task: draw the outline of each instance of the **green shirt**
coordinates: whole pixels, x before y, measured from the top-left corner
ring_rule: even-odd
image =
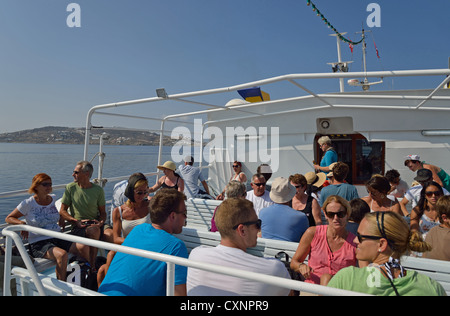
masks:
[[[340,270],[330,281],[327,286],[331,287],[358,292],[380,296],[394,296],[396,295],[388,279],[382,274],[378,268],[374,267],[357,268],[352,266]],[[425,275],[419,273],[413,270],[408,270],[404,277],[394,279],[393,282],[400,296],[446,296],[446,293],[441,284]]]
[[[90,220],[99,219],[99,207],[106,205],[105,198],[103,189],[99,185],[93,184],[89,189],[83,189],[79,187],[77,183],[74,182],[67,185],[62,199],[61,203],[70,206],[70,214],[78,220],[82,220],[86,219]]]

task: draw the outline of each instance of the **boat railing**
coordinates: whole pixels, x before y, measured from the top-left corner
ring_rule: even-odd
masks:
[[[174,256],[134,248],[105,242],[42,229],[27,225],[12,225],[3,229],[2,233],[6,238],[5,262],[4,273],[4,296],[11,296],[11,291],[10,286],[13,276],[11,271],[12,267],[12,247],[13,241],[16,246],[22,258],[39,295],[46,296],[46,290],[24,246],[21,238],[19,234],[20,231],[26,231],[46,236],[83,244],[90,246],[137,256],[160,261],[163,261],[167,263],[166,292],[167,296],[174,296],[175,265],[180,265],[235,277],[247,279],[289,289],[308,292],[321,295],[334,296],[365,295],[361,293],[331,288],[263,274],[232,268],[200,262]]]
[[[211,113],[223,111],[242,112],[240,116],[236,117],[219,119],[220,122],[233,121],[266,116],[271,116],[336,107],[343,108],[367,108],[379,109],[384,106],[377,104],[370,105],[340,104],[335,101],[342,98],[352,99],[363,98],[370,98],[374,100],[388,99],[411,100],[413,104],[395,106],[391,105],[385,107],[390,109],[409,110],[445,111],[450,109],[447,105],[440,107],[424,106],[429,100],[448,101],[450,97],[437,95],[437,92],[450,82],[450,69],[428,69],[424,70],[408,70],[361,72],[353,72],[289,74],[231,86],[176,94],[158,93],[158,96],[140,99],[124,101],[93,106],[87,113],[85,134],[84,157],[87,158],[90,141],[90,134],[93,127],[91,122],[93,115],[118,116],[118,113],[109,113],[104,111],[118,108],[147,103],[156,103],[170,101],[182,102],[201,106],[206,109],[183,113],[171,114],[161,118],[139,116],[135,115],[126,117],[160,122],[160,135],[158,159],[158,164],[161,164],[163,138],[165,133],[172,132],[166,128],[166,123],[170,122],[184,125],[193,123],[185,119],[191,117],[197,117]],[[342,93],[315,93],[298,80],[331,79],[338,79],[362,77],[370,78],[377,77],[381,78],[408,77],[414,76],[446,76],[429,94],[420,96],[410,96],[406,94],[398,95],[393,95],[389,93],[380,93],[368,95],[340,92]],[[252,111],[263,103],[268,104],[282,100],[267,101],[236,105],[225,106],[189,99],[191,98],[222,94],[253,87],[286,82],[307,93],[308,94],[283,100],[294,100],[308,98],[319,99],[319,103],[303,108],[264,112]],[[203,122],[202,129],[211,123],[217,123],[218,121]],[[202,130],[200,146],[203,146],[203,130]],[[200,155],[199,165],[204,164]]]

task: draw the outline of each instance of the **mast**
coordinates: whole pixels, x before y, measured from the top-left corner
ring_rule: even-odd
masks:
[[[351,61],[342,62],[342,58],[340,45],[341,41],[341,36],[347,34],[345,31],[344,33],[336,34],[330,34],[330,36],[334,36],[336,37],[337,49],[338,58],[338,62],[332,63],[327,63],[333,66],[332,67],[333,72],[341,71],[342,72],[348,72],[348,64],[353,62]],[[340,90],[340,92],[345,92],[344,85],[344,78],[339,78]]]

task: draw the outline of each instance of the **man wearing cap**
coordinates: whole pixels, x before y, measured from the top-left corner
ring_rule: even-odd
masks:
[[[444,170],[437,166],[425,163],[425,162],[420,160],[420,155],[409,155],[405,157],[404,165],[410,169],[411,171],[415,172],[420,169],[429,169],[432,173],[432,180],[436,182],[441,185],[444,189],[450,190],[450,177]]]
[[[422,190],[423,184],[429,181],[433,181],[433,172],[428,169],[419,169],[417,172],[417,176],[413,179],[420,183],[419,184],[410,188],[406,193],[400,204],[401,210],[406,217],[409,213],[406,206],[409,202],[412,202],[412,208],[414,208],[417,204],[420,199],[420,194]],[[444,195],[450,195],[449,191],[443,188]]]
[[[182,178],[183,178],[185,185],[185,190],[184,192],[187,198],[194,198],[213,199],[210,195],[208,186],[205,178],[202,174],[200,168],[193,166],[194,160],[192,156],[189,155],[184,158],[184,165],[180,165],[178,169]],[[199,181],[202,183],[204,190],[200,189],[198,182]]]
[[[282,240],[286,241],[299,242],[303,234],[309,227],[309,222],[307,216],[302,212],[296,211],[288,205],[296,193],[295,187],[291,185],[288,179],[281,177],[274,179],[270,193],[270,197],[274,204],[261,210],[259,216],[262,221],[261,233],[263,238]]]
[[[321,192],[320,199],[320,203],[321,207],[325,201],[329,196],[333,195],[337,195],[342,197],[348,201],[359,197],[356,187],[350,184],[345,183],[345,179],[349,171],[348,165],[342,162],[337,162],[333,168],[334,179],[332,184],[323,188]]]

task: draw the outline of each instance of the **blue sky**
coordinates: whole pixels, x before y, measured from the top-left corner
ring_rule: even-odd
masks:
[[[75,1],[53,0],[2,0],[0,4],[0,100],[1,104],[0,133],[51,125],[77,127],[84,126],[87,111],[94,105],[155,96],[155,89],[165,87],[169,94],[222,87],[292,73],[329,72],[331,67],[325,63],[337,60],[335,39],[328,36],[331,32],[303,0],[81,0]],[[444,0],[377,1],[381,9],[381,27],[369,28],[366,23],[368,0],[312,0],[319,9],[336,28],[355,41],[362,26],[374,33],[368,36],[368,70],[391,70],[447,68],[450,55],[449,26],[450,1]],[[423,78],[423,81],[397,82],[388,81],[377,89],[405,88],[433,88],[441,79]],[[69,28],[66,23],[68,3],[79,3],[81,10],[81,28]],[[185,104],[172,107],[141,107],[137,109],[141,115],[160,117],[182,106],[189,110]],[[361,55],[360,46],[355,47],[353,57],[346,44],[342,44],[343,59],[355,61],[350,71],[361,71]],[[334,80],[326,87],[317,81],[306,85],[316,92],[338,91],[339,87]],[[275,91],[268,91],[273,99],[284,97]],[[373,44],[374,37],[381,59],[377,60]],[[99,119],[98,124],[110,123]],[[238,97],[235,93],[228,98]]]

